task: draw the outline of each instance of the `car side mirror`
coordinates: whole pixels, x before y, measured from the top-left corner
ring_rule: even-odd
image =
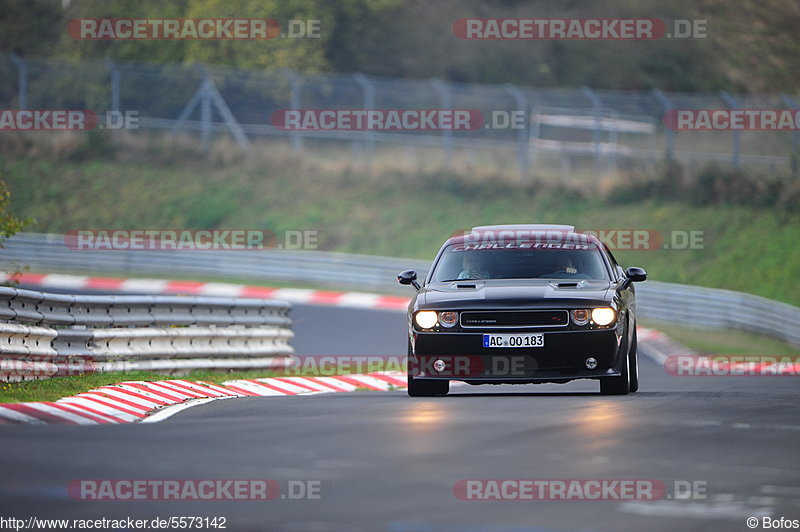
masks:
[[[417,272],[414,270],[407,270],[398,274],[397,278],[399,283],[403,285],[412,285],[416,290],[420,290],[420,286],[417,281]]]
[[[647,280],[647,274],[645,270],[641,268],[637,267],[630,267],[625,270],[626,277],[623,282],[622,287],[624,289],[628,287],[632,282],[639,282]]]
[[[628,278],[629,278],[631,282],[641,282],[647,280],[647,275],[646,271],[642,268],[636,267],[630,267],[626,269],[626,274]]]

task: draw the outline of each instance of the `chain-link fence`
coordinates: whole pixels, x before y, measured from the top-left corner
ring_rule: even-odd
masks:
[[[549,173],[564,179],[590,178],[650,166],[669,156],[691,167],[711,162],[780,174],[797,174],[797,131],[674,131],[664,126],[664,114],[673,109],[796,109],[798,104],[788,94],[737,96],[725,93],[666,93],[659,91],[616,91],[585,88],[548,89],[517,86],[452,83],[436,79],[420,80],[339,74],[302,74],[288,70],[260,71],[189,65],[97,62],[69,62],[53,59],[34,59],[0,55],[0,107],[27,109],[89,109],[101,114],[111,111],[136,111],[141,129],[196,134],[205,149],[218,136],[231,135],[243,150],[250,151],[256,138],[285,143],[294,156],[322,153],[368,166],[399,160],[421,167],[440,166],[489,167],[497,173],[517,172],[522,178]],[[274,112],[289,109],[465,109],[480,111],[486,125],[476,130],[412,131],[361,130],[295,131],[275,127],[269,119]],[[508,127],[514,114],[522,119]]]

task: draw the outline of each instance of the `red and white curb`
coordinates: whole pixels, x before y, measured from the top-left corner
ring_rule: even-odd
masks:
[[[56,274],[22,273],[12,275],[0,274],[0,282],[8,281],[39,288],[43,290],[50,288],[73,290],[105,290],[123,293],[172,294],[277,299],[293,303],[375,309],[405,310],[410,300],[406,297],[382,295],[358,292],[340,292],[293,288],[280,288],[227,283],[186,281],[151,279],[132,279]]]
[[[697,355],[695,352],[673,340],[665,334],[659,331],[637,326],[637,339],[647,347],[642,352],[663,367],[670,356],[683,355]]]
[[[320,377],[281,377],[227,381],[220,385],[199,381],[191,381],[178,379],[152,382],[131,381],[105,386],[52,402],[0,403],[0,424],[32,424],[36,425],[59,424],[90,425],[161,421],[183,409],[205,403],[213,400],[252,396],[282,396],[327,393],[350,392],[360,388],[383,391],[408,387],[406,373],[394,371]]]

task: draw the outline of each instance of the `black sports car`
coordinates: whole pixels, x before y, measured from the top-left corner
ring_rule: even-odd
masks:
[[[599,379],[601,394],[626,394],[638,390],[638,377],[634,282],[646,280],[646,272],[640,268],[622,269],[608,248],[594,236],[576,232],[572,226],[554,225],[506,225],[476,227],[469,232],[449,238],[440,249],[422,286],[417,282],[417,273],[411,269],[398,274],[399,283],[412,285],[418,290],[408,308],[408,393],[412,396],[436,396],[448,394],[450,379],[474,384],[566,382],[581,378]]]

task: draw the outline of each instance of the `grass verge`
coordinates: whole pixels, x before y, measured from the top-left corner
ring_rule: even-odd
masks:
[[[642,322],[643,326],[655,329],[666,334],[674,340],[700,354],[709,355],[784,356],[800,356],[800,349],[777,339],[738,330],[704,329],[647,320]]]

